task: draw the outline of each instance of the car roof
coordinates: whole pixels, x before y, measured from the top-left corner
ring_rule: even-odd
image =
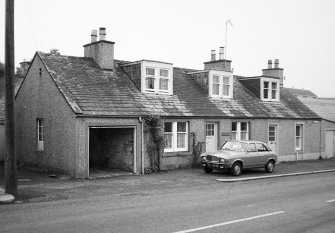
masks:
[[[259,141],[251,140],[229,140],[227,141],[237,142],[252,143],[261,143],[265,144],[267,143]]]

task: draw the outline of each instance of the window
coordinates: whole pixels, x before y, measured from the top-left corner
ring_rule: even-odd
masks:
[[[146,68],[146,74],[145,85],[146,89],[150,91],[154,90],[155,86],[155,69],[151,68]]]
[[[303,133],[303,125],[301,124],[297,124],[296,127],[296,138],[295,136],[296,142],[296,150],[302,150],[303,146],[302,148],[303,141],[302,139]]]
[[[278,87],[277,83],[273,82],[272,83],[272,99],[277,99],[277,85]]]
[[[271,142],[275,142],[276,140],[276,126],[274,125],[269,125],[269,132],[268,130],[269,134],[268,136],[268,140],[271,144]]]
[[[256,151],[256,147],[255,143],[250,143],[248,147],[248,151],[251,152],[256,152],[257,150]]]
[[[214,124],[206,124],[206,136],[214,136],[215,132],[214,131]]]
[[[232,122],[232,140],[249,140],[249,123],[247,122]]]
[[[262,94],[261,96],[262,100],[269,101],[279,101],[279,91],[278,87],[279,82],[276,80],[267,79],[264,81],[263,79],[262,86]]]
[[[217,71],[211,71],[212,73],[213,74],[209,75],[210,79],[210,83],[209,94],[211,97],[220,97],[231,98],[233,97],[232,88],[233,80],[232,76],[223,72]]]
[[[37,119],[37,150],[39,151],[43,151],[44,149],[44,124],[43,119]]]
[[[268,99],[269,97],[269,82],[264,82],[264,88],[263,97],[264,99]]]
[[[142,60],[141,63],[141,91],[144,93],[149,93],[166,94],[173,95],[173,68],[171,63],[168,63],[156,61]]]
[[[216,75],[214,75],[213,78],[213,95],[220,95],[220,77]]]
[[[164,69],[160,69],[160,78],[159,80],[160,84],[159,89],[164,91],[168,91],[169,71],[169,70]]]
[[[164,129],[165,147],[164,151],[166,152],[183,151],[187,151],[188,149],[188,122],[165,122],[164,125]]]
[[[229,82],[229,77],[223,77],[223,87],[222,85],[223,91],[222,89],[223,96],[229,96],[230,83]]]
[[[172,127],[172,122],[168,122],[164,123],[164,131],[165,145],[165,149],[172,149],[172,140],[173,136]]]
[[[256,143],[256,147],[257,151],[261,152],[268,151],[268,149],[261,143]]]

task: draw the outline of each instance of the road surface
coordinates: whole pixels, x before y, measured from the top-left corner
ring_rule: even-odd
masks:
[[[60,232],[99,232],[120,233],[124,232],[149,233],[168,233],[195,232],[199,233],[218,232],[231,232],[242,233],[247,232],[268,233],[283,232],[296,233],[300,232],[309,233],[335,232],[335,184],[334,173],[318,174],[231,183],[226,183],[213,181],[206,184],[179,186],[167,189],[159,186],[154,190],[143,190],[139,189],[132,192],[125,192],[96,195],[91,195],[94,190],[87,190],[91,194],[86,196],[85,189],[80,197],[64,200],[45,202],[8,205],[0,205],[0,232],[12,233],[47,232],[53,233]]]

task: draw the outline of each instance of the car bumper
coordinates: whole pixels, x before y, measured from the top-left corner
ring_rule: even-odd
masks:
[[[205,168],[210,168],[216,170],[226,170],[230,168],[227,164],[219,163],[203,162],[202,161],[202,166]]]

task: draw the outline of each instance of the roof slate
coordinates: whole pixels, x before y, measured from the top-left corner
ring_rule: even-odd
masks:
[[[335,99],[329,98],[299,98],[305,105],[318,114],[324,119],[334,122],[335,122]]]
[[[289,88],[286,89],[289,90],[293,95],[298,96],[302,96],[315,98],[318,96],[312,92],[313,91],[303,89]]]
[[[115,63],[115,70],[111,71],[101,70],[92,58],[77,57],[57,55],[52,55],[38,52],[38,54],[44,63],[56,84],[72,108],[75,113],[93,116],[144,116],[154,114],[161,115],[167,117],[211,117],[234,118],[286,118],[297,119],[321,118],[308,108],[299,100],[284,88],[281,92],[281,102],[263,102],[256,97],[252,92],[245,87],[234,77],[234,98],[230,100],[210,98],[206,92],[186,73],[191,69],[173,68],[174,87],[173,88],[173,96],[152,94],[144,94],[140,92],[118,64],[117,60]]]

